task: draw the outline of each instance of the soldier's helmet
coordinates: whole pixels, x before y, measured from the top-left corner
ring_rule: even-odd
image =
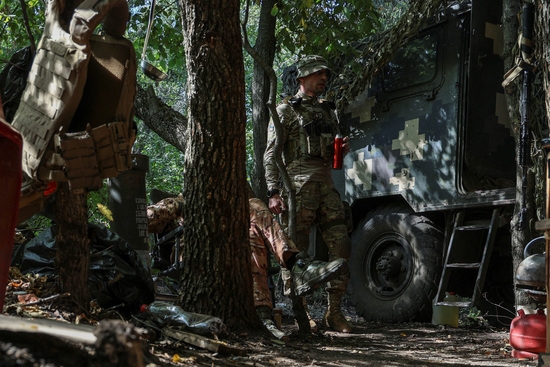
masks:
[[[330,69],[326,61],[323,57],[316,55],[308,55],[303,58],[297,62],[297,66],[298,72],[297,79],[303,77],[307,76],[321,70],[326,69],[330,72]]]

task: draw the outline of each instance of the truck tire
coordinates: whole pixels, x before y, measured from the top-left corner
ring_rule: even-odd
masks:
[[[350,287],[357,314],[367,321],[378,321],[388,323],[395,323],[411,321],[427,321],[431,315],[432,301],[436,294],[441,272],[443,235],[429,219],[401,206],[392,205],[374,210],[363,219],[352,235],[352,251],[350,261]]]

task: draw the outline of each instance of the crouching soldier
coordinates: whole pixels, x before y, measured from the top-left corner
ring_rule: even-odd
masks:
[[[307,254],[298,250],[272,215],[268,207],[260,200],[253,197],[253,192],[249,186],[250,223],[249,232],[251,251],[254,303],[258,315],[266,329],[276,338],[281,339],[285,337],[285,333],[278,329],[272,319],[273,300],[268,285],[268,251],[272,253],[278,264],[290,271],[295,295],[302,297],[312,292],[321,285],[348,271],[348,262],[341,258],[328,262],[312,261]],[[149,233],[156,233],[164,229],[166,224],[180,218],[183,210],[183,199],[181,195],[174,198],[168,198],[148,207],[147,214],[149,223],[148,227]]]

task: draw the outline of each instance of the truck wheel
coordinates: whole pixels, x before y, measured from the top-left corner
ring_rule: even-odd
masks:
[[[352,235],[352,252],[350,260],[350,281],[353,300],[358,314],[368,321],[379,321],[389,323],[405,322],[414,320],[427,321],[431,314],[431,305],[437,291],[441,269],[443,234],[429,219],[400,206],[391,205],[387,207],[375,210],[365,217]]]

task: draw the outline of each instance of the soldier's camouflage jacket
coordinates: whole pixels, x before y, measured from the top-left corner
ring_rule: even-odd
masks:
[[[339,131],[337,120],[331,103],[311,97],[300,91],[293,97],[282,102],[277,108],[277,112],[283,127],[283,135],[281,144],[283,162],[297,190],[306,182],[311,181],[332,183],[331,171],[333,154],[333,143],[334,137]],[[268,132],[268,140],[264,158],[267,185],[268,189],[280,189],[280,178],[275,159],[275,142],[276,136],[274,122],[270,121]]]

